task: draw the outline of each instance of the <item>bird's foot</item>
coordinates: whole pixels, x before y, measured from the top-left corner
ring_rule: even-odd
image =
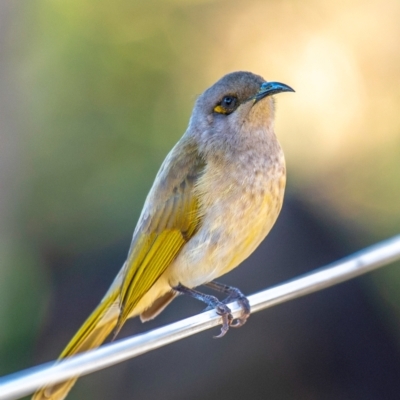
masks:
[[[246,322],[251,312],[251,308],[248,300],[246,296],[237,288],[230,286],[214,281],[213,281],[206,284],[205,286],[209,287],[214,290],[224,293],[228,294],[228,297],[222,301],[223,304],[227,304],[233,301],[237,301],[242,310],[242,313],[240,317],[231,321],[230,326],[236,328],[243,326]]]
[[[219,299],[214,296],[205,294],[193,289],[188,288],[180,284],[172,289],[178,292],[187,295],[208,304],[207,310],[214,309],[218,315],[222,316],[222,324],[221,333],[213,338],[220,338],[224,336],[228,332],[229,328],[232,324],[233,318],[230,308],[223,302],[219,301]]]

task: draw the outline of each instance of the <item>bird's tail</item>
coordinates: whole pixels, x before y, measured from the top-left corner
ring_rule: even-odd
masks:
[[[59,360],[69,357],[75,354],[95,348],[101,345],[113,330],[117,323],[119,312],[119,305],[117,301],[118,297],[118,291],[117,290],[107,295],[86,321],[75,335],[61,354]],[[64,382],[46,386],[37,391],[33,396],[31,400],[63,400],[78,378],[76,377]]]

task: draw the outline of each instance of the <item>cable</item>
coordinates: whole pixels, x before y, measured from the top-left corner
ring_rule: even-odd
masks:
[[[208,311],[157,329],[126,339],[107,344],[97,349],[77,355],[56,364],[49,363],[0,378],[0,400],[10,400],[17,399],[32,392],[46,384],[60,382],[70,378],[87,374],[129,359],[216,326],[221,323],[221,318],[213,311]],[[400,234],[390,239],[367,248],[339,261],[289,281],[248,297],[253,313],[334,285],[366,273],[400,259]],[[235,302],[229,305],[232,311],[233,317],[238,317],[240,313],[240,308]]]

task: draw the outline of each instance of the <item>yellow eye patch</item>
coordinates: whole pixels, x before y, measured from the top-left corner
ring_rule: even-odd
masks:
[[[229,112],[229,111],[220,105],[218,105],[214,107],[213,111],[217,113],[224,114],[230,113]]]

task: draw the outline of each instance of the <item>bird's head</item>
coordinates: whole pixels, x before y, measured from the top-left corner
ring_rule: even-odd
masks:
[[[241,126],[246,126],[246,131],[252,130],[252,127],[257,130],[267,128],[272,125],[274,116],[274,101],[272,95],[282,92],[295,91],[284,83],[274,82],[267,82],[262,77],[249,72],[244,72],[240,71],[227,74],[222,78],[200,95],[196,102],[192,115],[189,128],[202,134],[202,136],[223,135],[230,135],[241,134]]]

